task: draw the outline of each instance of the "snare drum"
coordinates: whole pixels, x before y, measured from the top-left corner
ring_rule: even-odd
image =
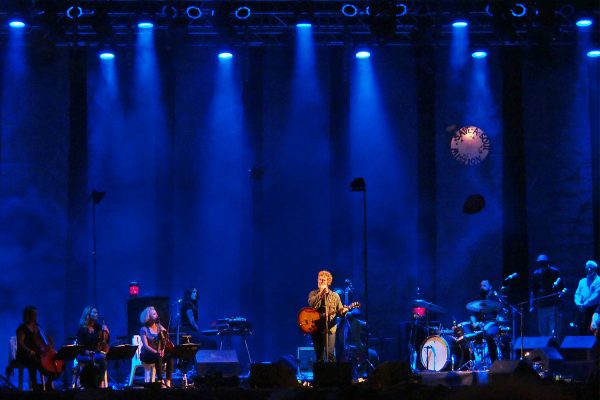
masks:
[[[452,361],[451,351],[447,341],[440,336],[430,336],[426,338],[421,347],[421,363],[426,370],[435,371],[440,371],[450,366]]]

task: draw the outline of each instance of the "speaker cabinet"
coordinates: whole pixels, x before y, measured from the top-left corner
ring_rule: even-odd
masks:
[[[384,388],[402,383],[407,382],[412,378],[412,371],[409,362],[385,362],[376,367],[376,368],[368,379],[370,386],[379,389]]]
[[[317,362],[313,364],[313,382],[316,387],[343,387],[350,386],[352,382],[352,366],[350,363],[334,362],[330,362],[326,363],[322,362]]]
[[[593,336],[566,336],[563,341],[560,349],[564,359],[571,361],[588,361],[593,360],[594,348],[596,344],[596,338]]]
[[[250,372],[249,383],[252,388],[291,388],[297,386],[296,376],[296,372],[289,364],[282,362],[275,363],[256,363],[251,365]]]
[[[517,381],[520,382],[529,382],[533,383],[541,381],[540,377],[528,362],[521,360],[496,360],[493,364],[488,372],[489,382],[492,384],[503,384]]]
[[[134,335],[139,334],[142,325],[139,320],[141,312],[148,306],[152,306],[156,309],[162,324],[166,328],[170,320],[170,297],[150,296],[147,297],[133,297],[128,299],[127,304],[128,326],[128,334],[130,338]]]
[[[198,350],[196,354],[197,375],[205,377],[218,375],[222,377],[237,377],[240,373],[240,365],[235,350]]]

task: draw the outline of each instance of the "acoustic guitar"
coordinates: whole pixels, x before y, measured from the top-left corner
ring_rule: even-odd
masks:
[[[310,334],[314,333],[321,327],[324,322],[324,315],[321,315],[315,308],[311,307],[303,307],[299,312],[297,318],[299,328],[306,334]],[[360,308],[360,302],[355,302],[348,306],[344,306],[349,311],[355,308]]]

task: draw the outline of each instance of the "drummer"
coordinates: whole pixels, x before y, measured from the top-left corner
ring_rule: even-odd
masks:
[[[498,308],[495,300],[497,295],[495,293],[489,279],[483,279],[480,283],[480,300],[489,300],[491,307],[484,308],[470,316],[471,323],[474,331],[482,331],[483,337],[487,343],[491,361],[493,362],[498,359],[498,348],[495,339],[499,332],[499,329],[497,324],[498,312]]]

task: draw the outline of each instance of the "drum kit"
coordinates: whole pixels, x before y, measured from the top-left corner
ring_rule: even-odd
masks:
[[[511,328],[508,320],[498,314],[501,309],[501,303],[491,300],[475,300],[466,304],[466,308],[473,313],[489,317],[475,323],[471,321],[453,323],[450,329],[444,329],[441,323],[429,320],[429,313],[445,313],[444,307],[420,299],[413,301],[413,314],[414,324],[411,333],[411,364],[414,369],[422,369],[430,371],[465,370],[489,370],[494,359],[503,359],[507,342],[510,340]],[[418,332],[426,335],[420,346],[418,356],[416,345],[419,341]],[[416,366],[418,360],[422,366]]]

